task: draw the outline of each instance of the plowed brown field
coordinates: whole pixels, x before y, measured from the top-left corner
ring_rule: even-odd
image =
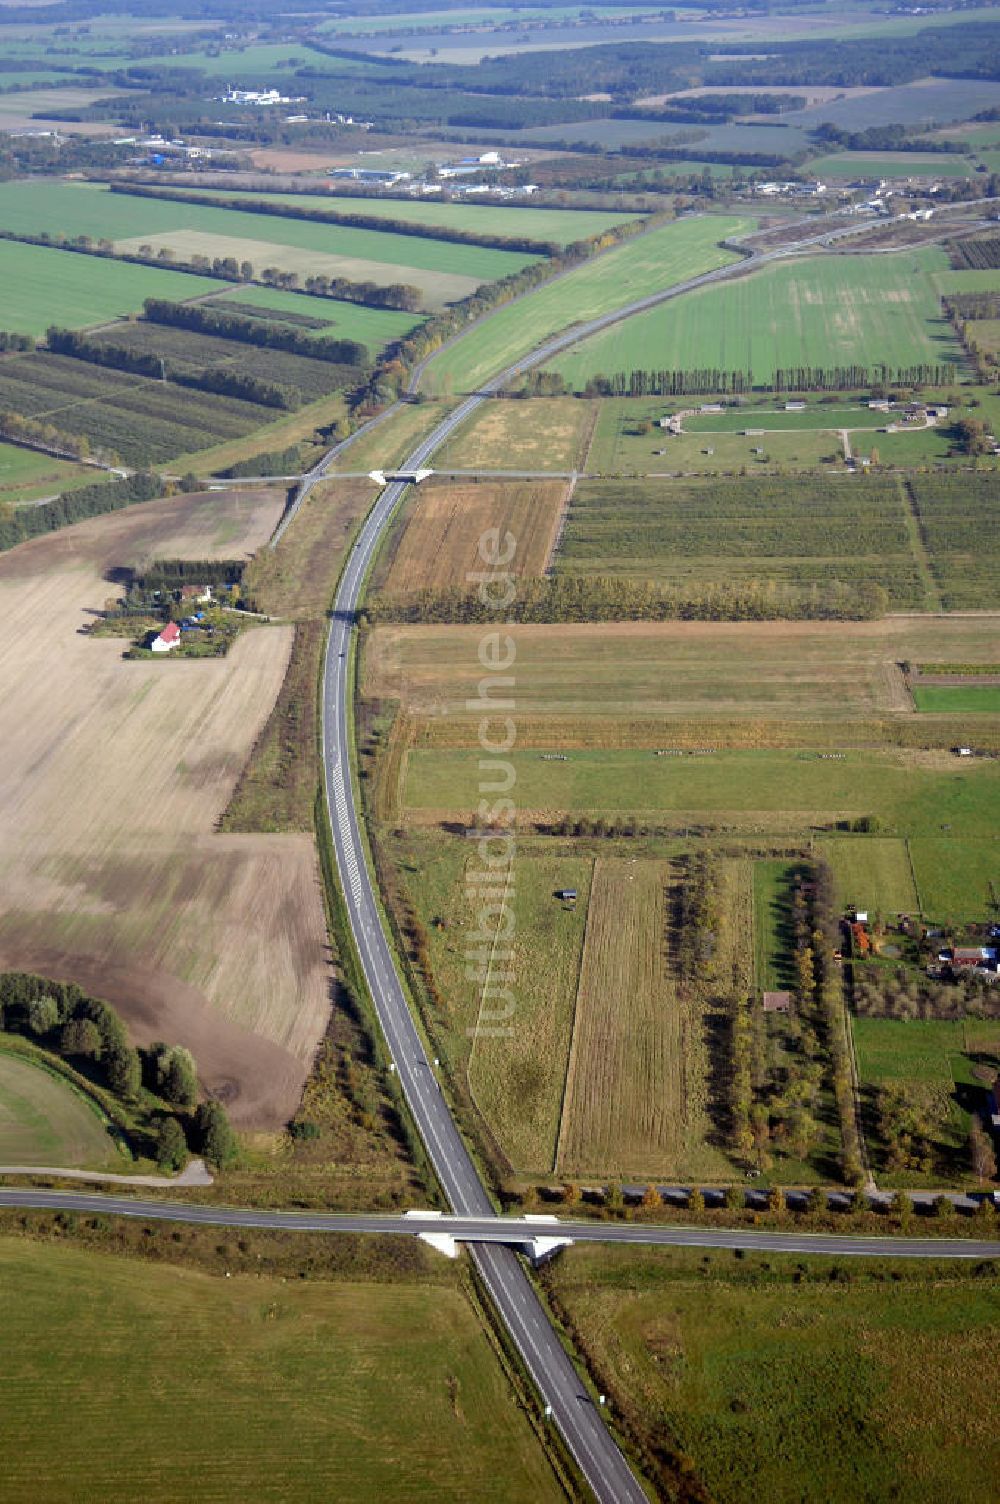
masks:
[[[462,587],[473,590],[469,576],[488,567],[479,552],[479,541],[488,529],[498,529],[502,547],[506,533],[514,536],[515,550],[508,568],[516,576],[540,576],[544,571],[553,545],[566,494],[566,483],[558,481],[425,486],[418,492],[394,554],[386,582],[385,595],[398,598],[426,588]]]
[[[259,627],[244,633],[225,660],[125,662],[120,640],[83,637],[81,630],[111,592],[106,572],[156,556],[240,555],[266,539],[284,501],[281,492],[176,497],[98,518],[24,545],[0,558],[0,686],[4,731],[0,786],[0,964],[76,981],[119,1006],[137,1043],[163,1037],[192,1048],[205,1086],[228,1101],[234,1120],[242,1126],[276,1126],[292,1113],[329,1011],[326,933],[312,840],[307,836],[216,835],[215,825],[281,685],[290,647],[291,627]]]

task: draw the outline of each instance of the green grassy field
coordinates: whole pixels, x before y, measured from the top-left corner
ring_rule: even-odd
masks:
[[[81,328],[135,314],[148,296],[184,300],[224,289],[228,284],[206,277],[8,241],[0,241],[0,328],[40,337],[52,323],[71,328]]]
[[[989,268],[981,270],[954,270],[945,266],[934,275],[935,286],[942,294],[970,292],[995,291],[1000,287],[1000,268]]]
[[[1000,764],[983,764],[976,769],[928,768],[897,754],[850,751],[834,762],[790,751],[720,752],[711,755],[658,759],[649,752],[580,751],[570,754],[567,762],[544,762],[537,753],[515,752],[509,757],[516,770],[519,803],[524,811],[651,812],[685,823],[709,820],[744,828],[783,829],[842,818],[876,815],[901,834],[934,834],[945,826],[957,835],[976,836],[993,821],[1000,791]],[[410,754],[404,802],[410,811],[465,811],[476,808],[476,757],[468,752],[416,751]]]
[[[92,468],[57,459],[39,452],[0,442],[0,503],[20,504],[33,502],[60,493],[74,485],[81,485],[96,480],[97,474]]]
[[[814,399],[804,412],[784,410],[759,400],[721,413],[695,414],[683,420],[684,431],[692,434],[730,432],[741,433],[748,427],[760,428],[769,435],[774,431],[791,431],[819,429],[833,431],[878,428],[887,422],[886,414],[858,405],[820,403]],[[661,407],[668,411],[688,405],[685,399],[659,399]],[[631,405],[635,399],[619,399],[620,403]],[[697,408],[698,404],[695,400],[690,405]]]
[[[790,897],[795,865],[782,859],[753,862],[754,968],[755,986],[758,991],[792,988],[795,982]]]
[[[954,455],[948,433],[948,427],[921,428],[893,433],[870,432],[852,436],[851,441],[852,456],[856,459],[867,458],[882,466],[901,467],[915,467],[942,463],[952,458],[960,466],[964,457]]]
[[[1000,842],[983,832],[991,832],[995,826],[995,814],[987,813],[983,830],[972,834],[965,840],[948,837],[917,837],[910,842],[910,851],[923,911],[934,922],[984,921],[988,917],[996,918],[995,902],[1000,901]]]
[[[870,456],[874,446],[883,464],[919,464],[948,455],[949,443],[944,429],[923,429],[891,435],[874,431],[886,424],[886,415],[861,407],[812,402],[805,413],[787,412],[772,405],[775,399],[761,398],[735,410],[685,417],[680,436],[660,430],[658,420],[680,410],[699,407],[700,398],[651,398],[608,398],[597,401],[597,419],[586,469],[592,474],[760,472],[769,468],[808,469],[820,464],[840,464],[844,457],[842,431],[847,429],[852,455]],[[525,403],[526,425],[542,431],[543,415],[536,417]]]
[[[974,171],[974,163],[959,154],[926,153],[922,155],[918,152],[892,153],[844,152],[812,159],[808,165],[809,173],[819,179],[829,178],[894,177],[970,177]]]
[[[491,374],[532,349],[547,336],[574,322],[610,311],[627,299],[638,297],[733,260],[733,254],[719,249],[718,241],[750,227],[750,221],[733,217],[707,217],[668,224],[633,240],[577,268],[559,281],[538,289],[525,300],[501,310],[432,363],[422,384],[427,392],[470,391]]]
[[[340,213],[365,215],[481,234],[549,240],[562,245],[597,234],[619,223],[637,217],[630,213],[615,214],[589,210],[534,209],[514,206],[467,203],[405,198],[380,198],[356,195],[276,193],[247,190],[245,197],[257,197],[318,211],[328,210]],[[225,190],[216,188],[203,190],[207,194],[218,196]],[[234,206],[239,207],[240,194],[229,195]]]
[[[475,886],[467,889],[465,876],[477,866],[463,844],[417,834],[400,853],[404,883],[427,931],[433,977],[448,1006],[439,1018],[442,1045],[457,1071],[467,1078],[472,1097],[504,1154],[516,1169],[544,1174],[552,1170],[563,1095],[593,862],[583,857],[518,856],[507,897],[514,920],[513,960],[498,958],[491,974],[495,983],[506,970],[514,1008],[504,1028],[491,1027],[489,1010],[503,1009],[503,1001],[483,999],[484,980],[468,973],[466,950],[491,949],[498,916],[485,926],[488,939],[478,939],[481,906]],[[553,894],[565,886],[578,888],[579,902],[568,909]],[[478,1021],[483,1031],[473,1040]]]
[[[829,864],[834,874],[838,905],[843,908],[850,904],[888,916],[901,912],[913,914],[919,906],[905,840],[865,836],[823,841],[819,848],[821,855]]]
[[[3,1494],[8,1504],[27,1504],[38,1499],[137,1498],[163,1504],[194,1496],[207,1501],[367,1501],[378,1497],[435,1500],[561,1500],[561,1491],[457,1280],[428,1283],[300,1282],[240,1274],[230,1279],[60,1246],[7,1239],[0,1241],[0,1310],[5,1338],[0,1393],[4,1411]]]
[[[475,285],[514,273],[534,258],[515,253],[383,232],[322,225],[238,211],[110,193],[99,185],[43,182],[19,182],[0,185],[0,223],[10,230],[68,236],[84,234],[131,246],[172,244],[178,252],[204,242],[204,254],[228,254],[237,241],[244,249],[237,254],[263,266],[270,263],[302,271],[304,258],[320,257],[331,274],[339,262],[344,276],[383,283],[412,282],[439,296],[451,289],[458,297]]]
[[[210,51],[195,44],[192,48],[139,59],[143,66],[197,68],[216,78],[236,81],[240,87],[258,79],[264,74],[293,72],[295,67],[307,66],[318,71],[333,62],[327,55],[314,50],[305,43],[297,41],[275,44],[261,43],[240,48]],[[182,45],[187,38],[182,37],[177,40]]]
[[[959,349],[941,312],[932,274],[945,267],[943,252],[932,247],[886,255],[831,256],[770,265],[745,278],[697,292],[616,325],[558,357],[551,364],[577,390],[592,376],[639,369],[750,368],[757,381],[769,380],[776,368],[884,363],[893,366],[961,358]]]
[[[951,1085],[954,1081],[967,1079],[967,1066],[961,1062],[966,1047],[964,1022],[958,1021],[868,1018],[854,1018],[853,1023],[859,1072],[862,1082],[879,1084],[892,1080]]]
[[[0,1164],[14,1165],[81,1166],[103,1167],[117,1160],[116,1168],[120,1168],[120,1159],[98,1108],[70,1085],[36,1063],[0,1049]]]
[[[918,711],[930,713],[1000,713],[1000,685],[969,684],[950,686],[916,685],[912,691],[914,702]]]
[[[511,627],[516,650],[518,714],[566,720],[566,745],[608,744],[603,718],[689,718],[696,728],[704,723],[778,721],[784,740],[793,742],[799,722],[853,722],[847,742],[870,717],[891,714],[914,717],[899,662],[994,662],[998,618],[897,616],[870,623],[745,622],[587,623]],[[422,627],[379,627],[371,637],[366,658],[365,693],[399,700],[416,713],[457,722],[468,716],[465,702],[477,692],[479,627],[434,625]],[[671,747],[671,731],[665,726],[661,746]],[[837,728],[831,723],[830,744],[836,746]],[[474,719],[469,745],[476,745]]]
[[[903,1088],[908,1105],[922,1117],[924,1135],[933,1147],[928,1153],[929,1163],[902,1169],[888,1157],[881,1167],[889,1184],[938,1184],[970,1176],[968,1139],[973,1113],[986,1109],[987,1085],[974,1074],[981,1064],[994,1076],[1000,1060],[1000,1028],[996,1023],[967,1025],[964,1021],[956,1021],[853,1017],[852,1024],[862,1101],[886,1087]],[[877,1167],[885,1154],[875,1119],[864,1130]]]
[[[289,313],[297,313],[324,320],[326,326],[311,332],[319,335],[359,341],[374,354],[390,343],[401,338],[423,321],[419,314],[383,309],[264,287],[243,285],[223,293],[226,300]]]
[[[679,435],[664,432],[655,424],[671,407],[661,399],[606,399],[599,401],[599,414],[587,466],[590,475],[641,474],[670,475],[761,473],[778,466],[792,470],[811,470],[821,465],[841,463],[843,456],[842,442],[837,432],[797,427],[747,437],[741,430],[763,426],[767,419],[748,414],[741,419],[739,431],[706,429],[686,431]],[[653,425],[647,433],[641,431],[646,422]]]
[[[842,1504],[902,1498],[938,1503],[976,1493],[984,1459],[998,1454],[988,1417],[992,1411],[991,1356],[1000,1308],[1000,1283],[991,1272],[979,1278],[944,1263],[924,1269],[847,1259],[834,1263],[799,1257],[733,1260],[730,1254],[669,1250],[602,1250],[580,1246],[568,1251],[545,1274],[546,1285],[609,1392],[609,1406],[623,1414],[646,1443],[661,1496],[675,1498],[679,1475],[688,1494],[723,1504]]]

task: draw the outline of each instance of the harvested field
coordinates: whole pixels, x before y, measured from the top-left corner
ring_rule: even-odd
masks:
[[[498,400],[485,405],[434,457],[438,469],[515,469],[568,471],[582,466],[597,404],[573,398],[572,399]]]
[[[427,434],[447,415],[448,404],[429,402],[418,404],[405,403],[395,410],[391,416],[369,433],[359,435],[332,465],[327,473],[356,474],[369,471],[373,468],[391,468],[405,460],[414,447],[417,440]]]
[[[654,1174],[679,1156],[684,1136],[685,1088],[684,1030],[681,1006],[671,978],[667,950],[669,866],[661,862],[599,859],[595,864],[556,1168],[567,1175],[591,1172]]]
[[[510,627],[516,647],[518,713],[586,719],[596,716],[672,717],[838,721],[878,714],[914,717],[899,662],[905,661],[995,661],[999,617],[987,614],[965,617],[895,616],[869,622],[701,622],[566,624]],[[413,713],[461,718],[478,676],[478,626],[380,626],[371,635],[365,663],[365,693],[399,700]],[[603,745],[603,733],[580,723],[575,738],[578,745]]]
[[[261,628],[243,633],[226,659],[197,662],[123,662],[120,641],[83,637],[81,629],[109,595],[106,571],[163,557],[239,556],[267,538],[284,500],[280,491],[186,496],[127,509],[28,543],[0,558],[0,685],[9,729],[0,795],[0,966],[73,980],[119,1007],[137,1043],[169,1038],[192,1048],[205,1086],[225,1099],[240,1126],[277,1126],[293,1111],[328,1013],[327,938],[312,843],[306,836],[221,836],[214,832],[246,757],[278,694],[289,656],[291,628]]]
[[[15,1165],[77,1166],[101,1166],[120,1158],[103,1124],[101,1112],[68,1083],[32,1061],[0,1050],[0,1164]]]
[[[340,558],[350,536],[376,493],[370,481],[344,478],[324,481],[312,489],[293,526],[288,528],[278,548],[260,554],[247,569],[246,583],[257,607],[270,614],[302,620],[323,618],[330,606]]]
[[[468,1074],[472,1096],[514,1169],[548,1173],[555,1163],[560,1109],[563,1100],[591,869],[585,858],[537,858],[516,860],[508,895],[515,918],[511,988],[514,1007],[509,1027],[496,1032],[488,1026],[490,1000],[480,1012],[484,984],[474,983],[473,1028],[482,1020],[482,1032],[476,1035],[470,1051]],[[576,907],[563,904],[554,897],[564,883],[576,888],[582,900]],[[493,971],[494,983],[502,965],[498,960]]]
[[[508,568],[516,576],[542,576],[555,541],[566,493],[563,481],[510,483],[489,482],[467,485],[423,485],[415,494],[387,576],[384,593],[392,598],[405,597],[426,588],[468,587],[470,575],[486,566],[478,548],[485,531],[497,529],[501,540],[512,535],[517,547]]]

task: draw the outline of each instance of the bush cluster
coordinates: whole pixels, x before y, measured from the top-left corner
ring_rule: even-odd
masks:
[[[123,1104],[131,1112],[156,1107],[150,1120],[157,1162],[163,1169],[180,1169],[191,1148],[216,1165],[225,1165],[235,1154],[235,1141],[223,1106],[215,1101],[198,1102],[198,1077],[194,1058],[185,1047],[157,1042],[142,1052],[131,1044],[124,1023],[110,1003],[87,995],[77,984],[57,982],[28,973],[0,972],[0,1030],[25,1036],[60,1057]]]

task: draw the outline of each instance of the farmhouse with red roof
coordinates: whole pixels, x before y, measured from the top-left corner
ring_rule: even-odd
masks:
[[[171,621],[166,624],[160,633],[156,636],[151,644],[152,652],[167,652],[177,646],[180,640],[180,628],[176,622]]]

